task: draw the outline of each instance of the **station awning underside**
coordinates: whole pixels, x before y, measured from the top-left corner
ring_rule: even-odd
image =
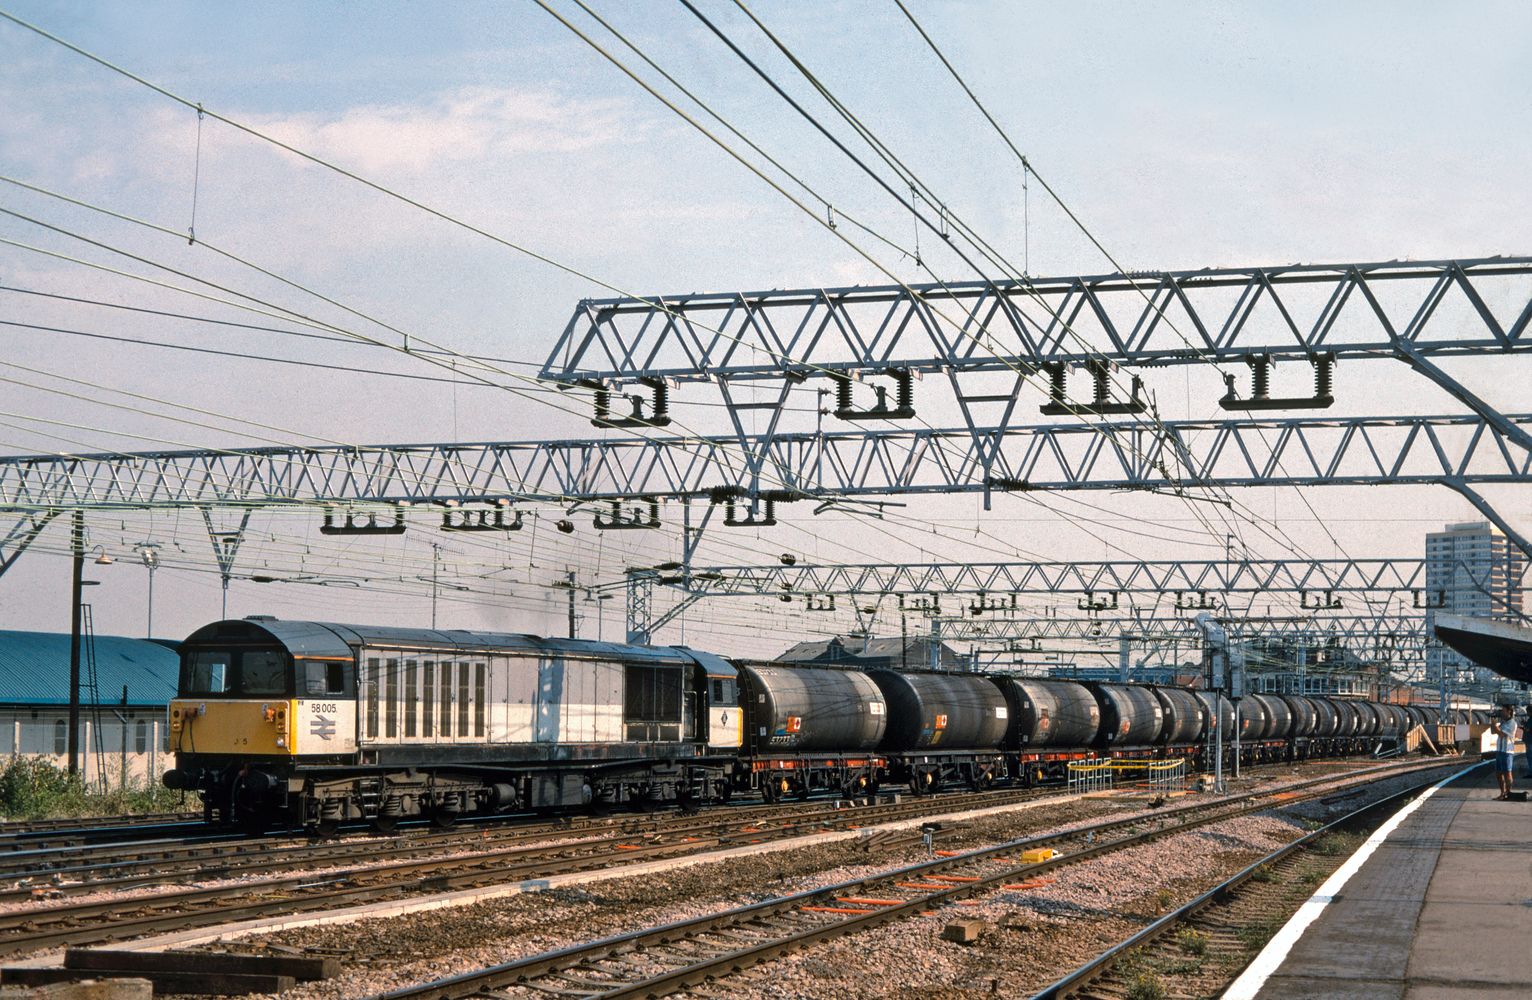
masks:
[[[1434,626],[1437,637],[1447,646],[1481,666],[1514,681],[1532,684],[1532,628],[1501,621],[1448,614],[1436,614]]]

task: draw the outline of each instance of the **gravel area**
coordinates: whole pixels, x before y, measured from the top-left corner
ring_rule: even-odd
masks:
[[[773,1000],[843,996],[897,1000],[905,998],[1023,996],[1040,990],[1081,964],[1268,853],[1329,820],[1418,783],[1419,777],[1400,777],[1368,782],[1361,794],[1327,805],[1320,799],[1261,814],[1236,818],[1055,871],[1053,882],[1028,891],[1001,891],[976,898],[975,905],[949,905],[925,917],[895,923],[849,938],[832,941],[729,981],[728,995]],[[940,940],[942,927],[957,919],[985,919],[991,928],[976,944],[966,946]]]
[[[1304,831],[1303,815],[1241,818],[1059,871],[1054,882],[1031,892],[1000,892],[968,905],[945,906],[937,915],[899,923],[815,948],[719,987],[719,995],[914,997],[1015,994],[1021,982],[1043,985],[1080,961],[1244,864]],[[289,930],[211,946],[217,950],[289,949],[336,955],[343,960],[344,974],[328,982],[300,984],[285,999],[357,997],[477,969],[591,939],[695,916],[860,876],[925,859],[923,848],[866,855],[851,842],[837,842],[494,900],[447,910]],[[965,823],[941,847],[971,847],[1084,825],[1106,817],[1158,812],[1140,801],[1091,799],[988,816]],[[1234,791],[1359,770],[1355,764],[1340,763],[1288,769],[1267,768],[1231,786]],[[968,916],[990,920],[996,929],[971,948],[938,941],[944,923]],[[1367,786],[1371,797],[1409,779],[1389,779]],[[1358,796],[1333,807],[1343,813],[1362,803]],[[1312,817],[1324,808],[1305,804]]]

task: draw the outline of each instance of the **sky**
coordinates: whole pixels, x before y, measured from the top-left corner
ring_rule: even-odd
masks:
[[[516,440],[597,436],[578,400],[525,388],[583,297],[975,278],[927,232],[916,264],[914,219],[788,106],[681,4],[586,2],[621,34],[831,204],[879,233],[864,257],[822,224],[818,201],[801,211],[535,4],[55,3],[0,0],[0,8],[162,88],[481,231],[474,233],[189,109],[6,20],[0,28],[0,175],[160,227],[164,233],[0,182],[0,308],[0,337],[0,455],[353,443]],[[1036,169],[1125,269],[1493,256],[1532,253],[1532,102],[1525,88],[1532,10],[1521,4],[914,3],[909,7]],[[906,498],[881,521],[793,507],[779,528],[710,533],[698,555],[703,564],[771,563],[785,551],[807,562],[1221,557],[1229,544],[1259,556],[1419,556],[1426,530],[1478,515],[1442,488],[1240,490],[1240,510],[1214,514],[1169,497],[1099,493],[1000,499],[986,512],[974,497]],[[668,504],[662,532],[594,532],[588,514],[529,507],[528,530],[503,537],[442,535],[425,522],[384,541],[320,536],[315,509],[257,512],[235,564],[226,613],[426,625],[455,627],[558,632],[567,594],[548,585],[576,573],[582,634],[621,637],[623,570],[676,557],[678,513]],[[779,2],[750,10],[965,222],[1032,275],[1098,274],[1115,269],[1020,166],[894,5]],[[183,511],[91,515],[90,543],[117,561],[89,567],[97,631],[144,634],[148,577],[135,545],[159,541],[153,632],[177,638],[223,613],[224,596],[200,514]],[[816,615],[795,604],[717,601],[696,606],[659,638],[758,656],[853,626],[850,614]],[[61,519],[0,580],[0,628],[66,630],[70,619],[68,533]],[[1340,367],[1337,414],[1460,412],[1455,402],[1394,361]],[[697,7],[824,123],[833,115],[738,5],[700,0]],[[1223,387],[1216,370],[1187,368],[1144,373],[1166,417],[1210,418]],[[1497,407],[1527,411],[1525,363],[1471,360],[1443,365]],[[333,340],[334,327],[391,345],[408,335],[489,362],[494,387],[388,348]],[[571,1],[548,4],[693,115],[701,114]],[[677,420],[688,432],[724,429],[715,394],[688,385],[676,391]],[[1532,531],[1526,488],[1485,489],[1513,526]],[[924,415],[939,426],[957,422],[951,402],[922,386]],[[816,421],[811,386],[786,419],[800,430]],[[1306,387],[1309,374],[1284,365],[1275,384]],[[265,315],[230,305],[236,295],[260,299]],[[869,154],[842,124],[831,129],[862,156]]]

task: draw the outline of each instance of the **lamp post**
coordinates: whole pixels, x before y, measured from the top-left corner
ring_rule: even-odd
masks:
[[[154,573],[159,564],[160,543],[149,541],[139,542],[136,548],[143,564],[148,569],[148,589],[146,638],[152,638]]]

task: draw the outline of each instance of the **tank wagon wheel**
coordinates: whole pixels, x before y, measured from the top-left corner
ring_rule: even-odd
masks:
[[[910,787],[912,794],[919,796],[936,792],[940,787],[939,777],[931,770],[922,768],[915,771],[910,780]]]
[[[394,832],[398,823],[398,817],[394,816],[376,816],[371,821],[371,829],[375,832],[382,835],[388,835]]]
[[[458,817],[457,813],[441,809],[435,809],[430,812],[429,817],[430,823],[433,828],[439,830],[447,830],[455,827]]]
[[[313,839],[324,841],[332,840],[337,836],[340,826],[340,819],[322,819],[313,826]]]

